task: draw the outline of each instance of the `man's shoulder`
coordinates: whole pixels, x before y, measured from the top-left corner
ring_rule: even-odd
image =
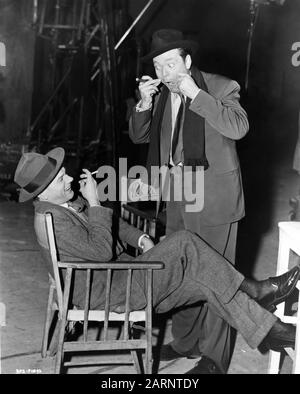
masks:
[[[66,210],[62,207],[56,204],[55,204],[45,201],[44,201],[37,200],[33,202],[35,211],[35,213],[41,214],[45,214],[46,212],[57,213],[64,213],[65,211]]]
[[[219,74],[210,73],[202,71],[201,72],[202,74],[204,79],[207,84],[216,83],[220,83],[225,84],[229,83],[233,80],[223,75]]]
[[[208,90],[211,94],[216,95],[220,94],[226,91],[234,90],[238,88],[239,89],[240,87],[237,81],[231,79],[225,76],[217,74],[209,73],[201,71],[202,74],[205,82],[208,88]]]

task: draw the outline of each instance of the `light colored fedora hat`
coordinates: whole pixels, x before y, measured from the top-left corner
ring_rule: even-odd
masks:
[[[14,181],[21,187],[19,197],[19,202],[25,202],[35,197],[43,191],[48,186],[58,173],[64,160],[65,152],[63,148],[58,147],[44,155],[39,153],[31,152],[23,153],[18,164],[15,172]]]

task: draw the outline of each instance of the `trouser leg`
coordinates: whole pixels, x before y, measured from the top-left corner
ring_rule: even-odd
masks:
[[[204,333],[204,337],[200,336],[197,344],[200,351],[205,355],[213,360],[224,373],[226,373],[229,367],[234,347],[236,336],[236,330],[233,328],[205,304],[203,310],[199,323],[202,327],[201,329]],[[235,256],[238,222],[224,225],[213,227],[207,227],[203,226],[200,230],[200,236],[231,263],[235,264]]]
[[[193,354],[200,354],[205,355],[214,361],[223,373],[227,373],[232,353],[233,332],[235,331],[229,324],[214,311],[210,309],[206,303],[202,303],[198,305],[189,307],[179,311],[174,314],[172,320],[172,332],[174,340],[171,343],[172,347],[179,353],[183,353],[192,349]]]
[[[261,307],[245,293],[238,290],[245,277],[240,273],[217,252],[208,245],[198,236],[188,231],[181,231],[173,234],[168,237],[158,245],[139,257],[139,260],[150,261],[162,260],[165,264],[165,269],[153,273],[153,304],[157,313],[164,313],[179,307],[186,307],[200,301],[207,301],[209,308],[222,318],[230,325],[238,330],[249,345],[254,348],[258,346],[274,324],[277,319],[274,315]],[[141,288],[145,288],[144,277],[138,270],[135,278],[140,283]]]
[[[224,373],[228,370],[234,346],[236,333],[228,324],[205,304],[183,309],[174,314],[172,318],[172,333],[174,339],[172,343],[173,348],[179,353],[183,353],[192,349],[198,348],[199,352],[213,360]],[[207,227],[201,226],[195,215],[189,214],[184,217],[185,226],[197,233],[209,244],[231,262],[235,262],[235,252],[237,228],[237,223],[213,227]]]

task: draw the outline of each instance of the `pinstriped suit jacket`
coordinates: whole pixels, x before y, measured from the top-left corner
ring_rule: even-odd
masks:
[[[192,102],[189,109],[205,118],[205,146],[206,154],[210,167],[205,171],[204,184],[204,209],[197,214],[204,225],[214,226],[229,223],[240,220],[245,215],[244,200],[239,160],[236,149],[236,141],[245,136],[249,128],[246,111],[239,104],[239,96],[240,87],[237,82],[222,76],[202,72],[209,93],[201,90]],[[137,112],[134,107],[129,124],[129,135],[134,143],[148,143],[150,139],[150,128],[152,116],[151,110]],[[153,112],[156,111],[159,95],[156,94],[153,105]],[[164,116],[170,116],[170,111],[166,110]],[[200,72],[195,67],[192,72]],[[162,157],[161,166],[165,164]],[[163,122],[169,122],[164,117]]]

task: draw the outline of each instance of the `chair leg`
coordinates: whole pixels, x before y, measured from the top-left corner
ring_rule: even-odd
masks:
[[[268,373],[271,374],[278,374],[279,372],[280,361],[281,357],[281,353],[280,352],[272,351],[272,350],[270,351],[269,360]]]
[[[53,312],[52,314],[53,307],[53,303],[54,287],[50,284],[48,299],[46,314],[44,326],[43,338],[42,343],[42,347],[41,352],[42,358],[46,358],[47,354],[48,347],[49,333],[51,322],[53,318]]]
[[[59,319],[58,323],[59,331],[59,336],[57,350],[55,362],[55,369],[54,373],[56,374],[60,374],[62,360],[63,354],[63,349],[65,330],[65,324],[63,320],[64,319]]]
[[[296,333],[295,350],[293,366],[293,374],[300,374],[300,296],[299,281],[297,286],[298,288],[298,304],[297,308],[298,308],[297,312],[296,327]]]
[[[131,355],[133,359],[135,368],[137,373],[138,374],[142,374],[142,370],[141,368],[140,361],[139,359],[137,350],[131,350]]]
[[[57,317],[56,315],[56,320],[54,329],[50,342],[49,346],[48,351],[49,356],[52,357],[56,355],[58,347],[59,337],[59,329],[60,327],[59,322]]]
[[[145,364],[145,374],[152,374],[153,365],[152,346],[152,311],[151,306],[152,302],[152,290],[150,285],[152,282],[152,272],[151,275],[147,276],[148,297],[151,301],[147,306],[146,311],[146,320],[145,325],[146,331],[145,336],[146,334],[146,343]]]
[[[66,273],[65,280],[65,286],[63,300],[63,309],[61,315],[59,319],[59,337],[56,357],[55,366],[55,374],[60,374],[62,361],[63,361],[64,353],[63,348],[64,344],[65,332],[65,326],[66,328],[68,310],[69,298],[71,282],[72,274],[72,269],[68,268]]]
[[[152,352],[152,330],[147,327],[146,330],[146,341],[147,343],[145,355],[145,373],[148,374],[152,374],[153,361]]]
[[[148,374],[152,374],[152,367],[153,363],[152,354],[152,344],[151,346],[147,346],[145,357],[145,373]]]

